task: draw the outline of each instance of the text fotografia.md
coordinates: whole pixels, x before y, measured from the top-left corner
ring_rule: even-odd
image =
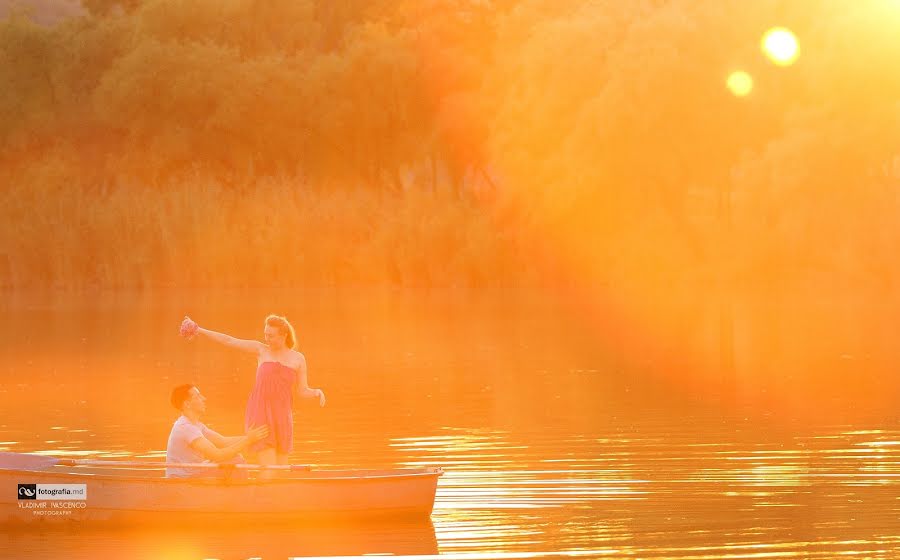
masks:
[[[17,499],[20,500],[87,500],[87,484],[17,484]]]
[[[77,489],[70,489],[66,488],[60,489],[54,488],[50,489],[46,489],[38,487],[37,492],[39,500],[40,496],[57,497],[79,497],[85,494],[85,488]]]

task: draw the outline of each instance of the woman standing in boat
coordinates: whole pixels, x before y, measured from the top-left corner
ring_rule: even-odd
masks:
[[[245,426],[248,430],[257,426],[268,425],[269,433],[266,438],[255,443],[248,448],[248,452],[254,456],[252,460],[262,465],[288,464],[288,454],[292,451],[293,429],[292,405],[294,391],[300,398],[318,398],[320,406],[325,406],[325,396],[323,390],[308,387],[306,361],[303,354],[294,350],[295,342],[294,328],[283,316],[270,315],[265,319],[264,334],[264,343],[253,340],[238,339],[229,335],[202,328],[188,317],[184,318],[180,331],[181,335],[189,339],[196,335],[201,335],[223,345],[256,354],[258,365],[254,387],[250,395],[246,409]],[[271,477],[274,471],[268,470],[260,474],[265,477]]]

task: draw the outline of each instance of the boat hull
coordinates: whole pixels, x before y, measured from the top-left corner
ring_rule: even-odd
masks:
[[[0,523],[18,525],[91,524],[133,526],[152,524],[292,523],[322,520],[387,519],[427,519],[432,511],[440,469],[421,469],[413,471],[319,471],[290,478],[265,481],[194,479],[168,479],[157,476],[126,476],[89,472],[69,472],[0,470]],[[19,500],[17,494],[18,484],[85,484],[87,489],[85,500]]]

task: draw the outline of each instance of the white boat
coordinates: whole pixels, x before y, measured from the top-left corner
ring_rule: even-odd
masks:
[[[254,465],[238,465],[239,469],[205,464],[222,475],[215,478],[164,478],[164,463],[123,461],[60,460],[32,454],[0,453],[0,524],[57,524],[143,525],[161,523],[277,523],[318,520],[390,518],[428,519],[433,508],[438,478],[444,473],[439,467],[374,470],[323,470],[302,466],[283,466],[279,476],[268,481],[238,476],[240,469],[253,469]],[[36,499],[33,495],[37,485],[84,485],[84,499],[61,496],[50,499],[45,496]]]

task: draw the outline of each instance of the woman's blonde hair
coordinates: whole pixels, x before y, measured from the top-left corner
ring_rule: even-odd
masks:
[[[272,327],[278,328],[280,332],[286,335],[285,344],[288,348],[294,349],[296,342],[296,335],[293,327],[285,317],[272,314],[266,317],[265,324]]]

